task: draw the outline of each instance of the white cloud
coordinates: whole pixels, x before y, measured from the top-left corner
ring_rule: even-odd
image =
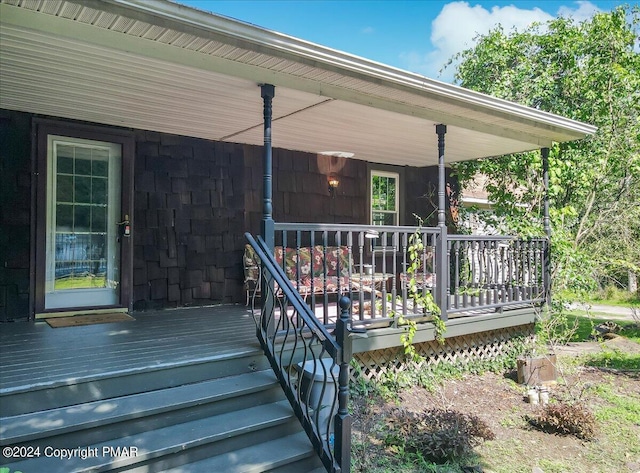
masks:
[[[561,6],[558,11],[558,16],[569,17],[573,18],[575,21],[580,22],[586,20],[590,18],[596,13],[601,11],[597,6],[588,1],[578,1],[573,2],[579,6],[577,8],[573,8],[565,6]]]
[[[478,4],[473,6],[465,1],[457,1],[446,4],[431,24],[431,35],[432,51],[427,53],[412,51],[401,54],[401,58],[405,63],[407,69],[434,78],[451,82],[453,78],[454,67],[448,67],[440,77],[440,70],[453,55],[473,46],[473,40],[477,35],[486,33],[500,24],[507,33],[513,29],[522,30],[534,22],[544,22],[553,19],[553,15],[538,8],[524,9],[511,5],[502,7],[494,6],[489,10]],[[570,16],[579,21],[590,17],[598,10],[596,6],[587,1],[577,1],[577,7],[564,6],[559,9],[557,15]]]
[[[369,26],[365,27],[361,30],[361,33],[366,34],[372,34],[376,31],[375,30],[373,27]]]

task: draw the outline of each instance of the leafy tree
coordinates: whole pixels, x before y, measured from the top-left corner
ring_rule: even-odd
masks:
[[[639,8],[624,6],[607,13],[599,13],[583,23],[561,17],[543,24],[536,24],[521,32],[514,31],[507,33],[499,27],[478,38],[476,46],[456,55],[460,62],[455,77],[458,85],[595,125],[599,128],[595,136],[575,142],[556,144],[550,149],[550,197],[555,289],[569,288],[576,292],[592,290],[608,278],[624,279],[625,270],[640,271],[640,47],[638,38]],[[487,188],[500,224],[522,234],[542,234],[543,187],[541,156],[537,152],[513,155],[458,164],[456,169],[462,185],[468,184],[478,172],[489,177]]]

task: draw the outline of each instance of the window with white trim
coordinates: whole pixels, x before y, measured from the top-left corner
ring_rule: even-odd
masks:
[[[399,225],[399,174],[390,172],[371,170],[371,177],[370,185],[371,193],[370,198],[371,212],[371,223],[374,225]]]

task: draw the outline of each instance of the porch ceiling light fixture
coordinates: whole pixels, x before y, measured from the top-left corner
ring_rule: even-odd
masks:
[[[340,151],[320,151],[319,154],[327,156],[345,158],[353,158],[356,154],[352,152]]]
[[[338,177],[334,174],[330,174],[328,177],[328,187],[331,197],[334,197],[340,181],[339,181]]]

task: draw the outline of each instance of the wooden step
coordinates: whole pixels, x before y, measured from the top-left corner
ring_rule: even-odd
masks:
[[[156,428],[253,406],[282,400],[284,396],[273,373],[269,369],[257,372],[238,375],[197,383],[87,403],[81,405],[54,409],[1,418],[0,444],[5,445],[17,445],[22,443],[34,446],[66,447],[73,444],[97,443],[118,437],[122,430],[131,434],[141,430]]]
[[[76,378],[67,376],[60,378],[52,376],[50,380],[30,384],[26,381],[16,386],[0,389],[0,415],[5,417],[52,409],[161,389],[244,373],[249,373],[270,368],[268,362],[259,350],[246,350],[232,355],[214,355],[194,360],[175,362],[168,362],[136,368],[121,368]]]
[[[244,460],[248,453],[238,453],[239,449],[245,452],[261,451],[247,458],[247,462],[270,451],[262,445],[273,439],[281,439],[300,432],[300,427],[287,401],[262,405],[147,431],[96,444],[84,445],[84,451],[77,450],[73,458],[63,459],[50,457],[57,450],[44,447],[40,449],[40,457],[7,464],[11,471],[61,473],[71,473],[90,471],[134,471],[155,472],[199,462],[211,456],[227,456]],[[306,440],[308,454],[312,445]],[[90,458],[81,458],[82,453]],[[120,452],[120,456],[113,455]]]
[[[181,467],[162,470],[166,473],[209,473],[214,472],[237,473],[260,473],[264,472],[291,473],[303,473],[318,470],[326,473],[325,469],[321,467],[321,462],[314,452],[304,431],[295,434],[238,450],[209,458]],[[143,469],[131,471],[138,473],[144,473]]]

